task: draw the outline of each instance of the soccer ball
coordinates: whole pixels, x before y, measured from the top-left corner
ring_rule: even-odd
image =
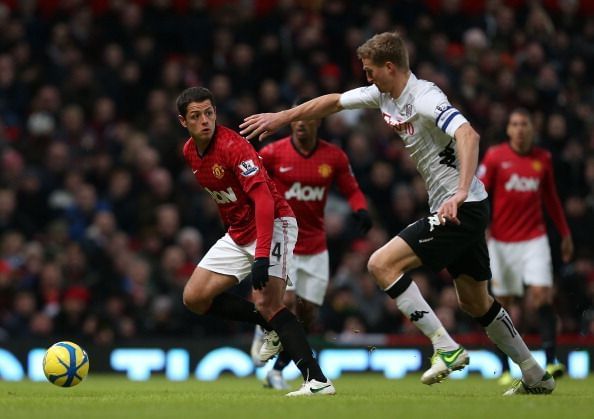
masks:
[[[43,368],[46,378],[53,384],[62,387],[71,387],[77,385],[87,376],[89,368],[89,361],[87,353],[79,346],[73,342],[63,341],[55,344],[48,348],[43,359]]]

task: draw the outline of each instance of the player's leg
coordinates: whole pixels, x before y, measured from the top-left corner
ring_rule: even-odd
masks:
[[[186,285],[183,292],[183,302],[189,309],[197,314],[210,314],[228,320],[239,321],[243,321],[259,325],[267,329],[271,329],[268,324],[256,309],[253,303],[234,294],[224,292],[228,289],[237,284],[237,278],[213,272],[198,266],[194,271]]]
[[[288,281],[283,298],[283,303],[291,312],[295,313],[295,284],[297,280],[297,275],[299,261],[297,256],[293,255],[288,272],[288,277],[290,281]],[[266,335],[264,329],[259,326],[255,327],[254,335],[250,349],[250,353],[253,361],[256,367],[260,367],[266,364],[260,358],[260,354]],[[269,378],[267,376],[268,386],[275,388],[275,386],[271,385],[270,380],[279,381],[278,376],[283,377],[279,374],[271,373]],[[291,362],[290,356],[288,354],[281,352],[276,362],[282,357],[285,363],[287,364]]]
[[[525,248],[526,260],[524,267],[524,275],[527,292],[525,302],[526,309],[537,315],[542,343],[542,347],[546,355],[547,371],[557,378],[561,377],[564,373],[564,366],[556,362],[556,337],[557,319],[553,304],[553,286],[552,263],[549,242],[547,236],[542,236],[524,243]]]
[[[296,310],[296,314],[299,319],[302,323],[306,332],[310,332],[313,326],[318,315],[320,306],[304,298],[297,296]]]
[[[498,384],[503,386],[507,386],[511,385],[514,380],[511,374],[508,356],[502,351],[498,348],[496,348],[496,353],[499,358],[502,365],[502,373],[498,380]],[[514,302],[514,297],[510,296],[496,296],[496,299],[509,314],[511,307]]]
[[[285,304],[297,317],[302,324],[306,332],[309,333],[318,313],[320,307],[324,300],[329,280],[329,259],[328,250],[319,253],[310,255],[294,255],[291,271],[291,286],[288,286],[284,298]],[[288,387],[282,376],[282,370],[292,361],[286,352],[281,352],[277,358],[273,367],[267,374],[267,382],[270,387],[277,389],[282,389]]]
[[[453,340],[423,296],[417,286],[406,272],[421,265],[421,261],[415,254],[410,246],[400,237],[396,237],[373,254],[368,265],[371,274],[390,297],[394,299],[400,311],[426,336],[431,340],[435,352],[431,359],[431,367],[421,376],[421,382],[428,385],[440,382],[448,376],[452,371],[461,369],[469,363],[468,353],[458,343]]]
[[[335,392],[331,382],[325,377],[313,355],[304,330],[294,314],[282,304],[282,294],[284,290],[284,280],[277,277],[271,277],[269,283],[260,291],[254,291],[254,297],[257,307],[277,334],[283,348],[290,356],[300,371],[306,384],[315,385],[311,389],[311,394],[316,394],[319,390],[325,394],[334,394]],[[308,395],[307,393],[297,395]]]
[[[282,300],[297,234],[297,225],[294,218],[281,218],[275,220],[271,250],[271,265],[269,269],[270,281],[263,289],[253,292],[256,306],[277,334],[284,350],[288,352],[304,379],[304,384],[299,390],[286,394],[290,396],[333,395],[336,391],[331,382],[324,375],[314,357],[303,327],[292,312],[282,304]],[[268,345],[264,344],[262,350],[264,351]],[[260,356],[264,361],[263,351]]]
[[[289,280],[287,284],[283,298],[283,303],[291,312],[295,313],[295,284],[297,280],[297,274],[299,261],[297,256],[293,255],[288,272],[288,276]],[[282,364],[286,365],[291,362],[290,356],[285,352],[281,352],[277,358],[274,368],[267,373],[267,386],[276,389],[285,389],[287,385],[282,378],[282,374],[279,373],[283,367],[276,368],[277,363],[282,359]],[[260,367],[266,364],[260,358],[260,354],[266,335],[264,329],[259,326],[256,326],[250,350],[251,357],[256,367]]]
[[[227,233],[211,247],[195,269],[184,288],[183,295],[184,304],[192,311],[198,314],[211,314],[228,320],[249,322],[270,329],[268,324],[256,309],[253,303],[236,295],[226,292],[226,290],[238,283],[240,279],[245,277],[251,268],[249,255],[242,247],[235,244]]]
[[[511,319],[505,309],[488,292],[488,280],[492,277],[490,265],[489,255],[484,235],[481,231],[481,224],[483,232],[489,212],[479,205],[471,205],[462,211],[467,204],[463,204],[459,212],[460,223],[475,231],[473,239],[465,250],[464,254],[447,266],[449,272],[453,276],[459,303],[461,309],[477,320],[485,330],[489,338],[521,368],[523,378],[506,391],[503,395],[526,394],[547,394],[552,392],[555,387],[554,379],[537,363],[523,340],[515,328]]]
[[[538,364],[514,326],[506,310],[488,294],[487,281],[477,281],[470,276],[460,275],[455,279],[455,284],[461,309],[477,320],[482,325],[490,339],[519,366],[522,373],[522,380],[510,388],[504,395],[525,394],[547,394],[552,392],[555,387],[554,379]]]
[[[295,292],[285,292],[285,305],[295,314],[305,330],[306,334],[311,330],[311,327],[317,315],[319,308],[316,304],[296,296]],[[275,389],[280,390],[290,388],[282,376],[282,371],[293,361],[287,351],[281,351],[276,359],[272,369],[267,373],[266,382],[269,387]]]
[[[516,247],[515,243],[507,243],[498,241],[491,237],[487,242],[492,276],[490,284],[492,294],[495,298],[503,307],[509,313],[516,296],[523,297],[522,267],[524,263],[521,253]],[[508,357],[505,353],[496,347],[496,352],[502,364],[502,373],[497,383],[503,386],[508,386],[512,384],[514,380],[511,374]]]
[[[288,352],[283,350],[278,355],[275,360],[273,367],[267,372],[266,379],[266,386],[276,390],[284,390],[290,388],[288,384],[283,377],[282,372],[285,367],[291,363],[292,359]],[[291,278],[292,285],[287,287],[283,298],[283,302],[286,307],[301,320],[297,314],[296,305],[297,296],[296,298],[295,287],[296,275],[292,275]],[[306,332],[307,334],[307,328],[305,328]]]

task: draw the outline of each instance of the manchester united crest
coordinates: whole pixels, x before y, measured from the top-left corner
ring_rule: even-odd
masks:
[[[324,163],[319,166],[318,171],[321,176],[325,178],[329,177],[332,173],[332,167],[329,165]]]
[[[542,163],[540,161],[536,160],[535,159],[532,163],[533,170],[534,169],[536,172],[540,172],[542,169]]]
[[[225,173],[224,169],[219,163],[213,165],[212,170],[213,175],[218,179],[222,179],[224,177],[224,173]]]

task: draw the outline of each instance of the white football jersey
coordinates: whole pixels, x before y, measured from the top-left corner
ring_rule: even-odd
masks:
[[[442,203],[456,192],[459,183],[459,166],[453,133],[468,120],[458,110],[451,105],[443,92],[433,83],[418,79],[412,74],[399,98],[393,99],[389,93],[381,93],[375,85],[353,89],[342,94],[339,101],[345,109],[368,108],[379,108],[386,123],[393,127],[395,131],[403,140],[410,155],[415,162],[418,170],[425,182],[428,193],[431,212],[436,212]],[[487,199],[487,193],[482,183],[475,176],[472,181],[466,202],[479,201]]]

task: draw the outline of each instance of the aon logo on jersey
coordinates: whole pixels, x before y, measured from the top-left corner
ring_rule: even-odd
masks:
[[[285,199],[289,200],[294,199],[302,201],[322,201],[324,196],[325,188],[320,186],[316,187],[308,186],[302,186],[300,182],[297,182],[292,185],[290,189],[285,192]]]
[[[237,198],[232,188],[233,187],[228,187],[226,191],[212,191],[205,187],[205,189],[217,204],[226,204],[232,202],[236,202]]]
[[[537,191],[539,187],[539,178],[523,177],[516,175],[518,174],[513,174],[510,179],[506,182],[505,186],[505,190],[509,191],[530,192]]]

